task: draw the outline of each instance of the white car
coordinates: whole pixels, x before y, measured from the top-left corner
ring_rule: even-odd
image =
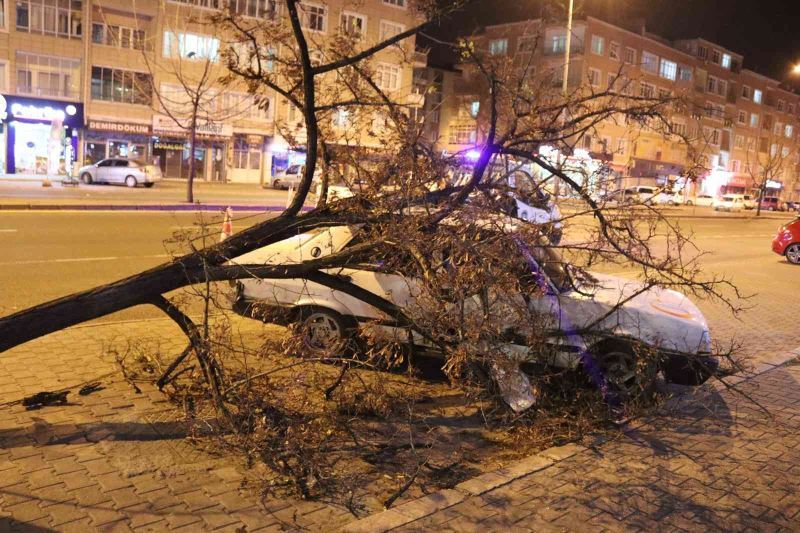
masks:
[[[710,357],[711,347],[708,326],[702,313],[685,295],[672,290],[651,288],[633,297],[642,287],[641,283],[607,275],[585,273],[566,264],[552,248],[538,247],[524,259],[535,264],[547,294],[529,300],[532,309],[552,318],[552,329],[565,333],[551,338],[552,353],[546,354],[532,353],[527,347],[509,344],[509,349],[530,361],[571,368],[578,367],[585,353],[590,353],[609,381],[624,392],[633,392],[636,381],[637,354],[634,345],[640,343],[653,348],[661,355],[660,362],[668,381],[696,386],[706,380],[716,366],[716,360]],[[234,309],[243,314],[279,323],[302,322],[306,348],[327,355],[342,348],[347,337],[361,326],[367,328],[372,339],[405,343],[410,339],[407,331],[399,327],[392,317],[350,295],[304,279],[248,279],[237,282]],[[335,253],[358,241],[359,226],[338,226],[314,230],[235,258],[231,263],[242,265],[291,264]],[[330,269],[325,272],[338,275],[413,314],[419,285],[416,281],[395,272],[382,271],[379,265],[366,264],[355,267]],[[586,338],[569,332],[583,329],[596,322]],[[420,335],[412,333],[415,344],[431,347]],[[583,341],[590,336],[593,340],[589,346]],[[476,300],[476,312],[482,309]]]
[[[714,201],[714,197],[710,195],[704,194],[700,194],[693,198],[687,198],[685,204],[688,206],[693,206],[693,205],[705,207],[709,207],[713,205]]]
[[[297,187],[302,179],[305,169],[305,165],[292,165],[282,171],[278,171],[275,175],[270,178],[269,185],[271,188],[278,189],[288,189],[291,187]]]
[[[162,178],[161,169],[157,166],[123,158],[107,158],[93,164],[81,167],[78,171],[78,176],[83,183],[90,184],[94,183],[123,184],[130,188],[139,185],[151,187]]]
[[[756,208],[757,204],[757,201],[752,195],[746,194],[744,196],[743,194],[744,205],[744,209],[748,210],[752,210]]]
[[[714,210],[734,212],[743,210],[745,207],[744,195],[725,195],[720,198],[714,200],[713,206]]]

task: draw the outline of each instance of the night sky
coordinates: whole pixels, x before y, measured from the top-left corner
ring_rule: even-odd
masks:
[[[624,18],[631,20],[644,18],[649,31],[671,39],[702,37],[745,56],[745,67],[781,80],[788,78],[790,66],[800,61],[800,0],[576,0],[576,4],[581,12],[615,23]],[[445,21],[433,33],[439,37],[450,38],[462,34],[467,34],[484,25],[534,18],[541,13],[543,1],[556,10],[559,3],[565,4],[567,0],[474,0],[469,8]],[[434,61],[446,61],[446,56],[440,52],[433,54]]]

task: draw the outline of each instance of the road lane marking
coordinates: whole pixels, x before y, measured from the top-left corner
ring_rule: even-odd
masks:
[[[0,233],[15,233],[19,231],[16,229],[0,229]]]
[[[154,255],[132,256],[114,256],[100,257],[78,258],[45,259],[37,260],[25,260],[0,262],[0,266],[25,265],[36,264],[59,263],[91,262],[96,261],[112,261],[138,259],[151,258],[167,258],[172,256],[165,254],[152,254]]]

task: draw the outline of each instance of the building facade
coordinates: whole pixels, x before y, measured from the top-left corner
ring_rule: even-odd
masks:
[[[602,162],[618,176],[616,186],[685,184],[688,194],[751,193],[764,181],[768,193],[790,201],[800,199],[800,181],[798,177],[800,98],[775,80],[744,68],[743,56],[701,38],[672,42],[639,28],[635,32],[592,17],[574,21],[570,50],[568,91],[599,92],[618,90],[642,97],[679,97],[685,104],[670,117],[671,136],[614,117],[603,121],[577,140],[574,152]],[[474,40],[477,48],[490,56],[507,57],[510,65],[532,65],[533,72],[552,72],[554,92],[561,88],[566,49],[566,27],[530,20],[488,27]],[[450,108],[448,121],[441,121],[437,147],[450,153],[467,152],[480,140],[480,93],[469,81],[469,69],[464,65],[464,81],[454,83],[455,91],[442,96],[442,107]],[[691,138],[691,152],[679,136]],[[699,160],[703,170],[690,169]],[[697,179],[685,180],[690,171]]]
[[[279,2],[271,0],[102,0],[21,0],[15,3],[4,2],[0,29],[0,113],[0,172],[27,175],[63,175],[73,173],[78,166],[107,157],[135,158],[158,164],[167,178],[186,178],[193,157],[198,179],[258,183],[268,182],[270,175],[294,163],[302,163],[305,155],[281,135],[301,121],[295,109],[275,93],[261,88],[256,99],[245,85],[224,85],[217,82],[227,72],[220,58],[222,49],[231,42],[201,18],[217,9],[228,9],[253,20],[285,17]],[[326,40],[346,31],[357,31],[365,45],[405,30],[418,22],[405,0],[366,0],[354,6],[344,0],[305,3],[301,10],[302,22],[313,46],[323,47]],[[379,85],[400,100],[412,92],[412,64],[400,57],[414,52],[413,38],[377,57]],[[197,141],[194,155],[189,152],[185,81],[209,72],[213,82],[205,88],[210,110],[205,109],[196,126]],[[302,139],[302,131],[295,131],[294,140]]]

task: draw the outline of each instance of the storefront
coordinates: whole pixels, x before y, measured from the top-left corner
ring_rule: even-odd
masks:
[[[4,95],[0,95],[0,119],[3,127],[0,136],[0,146],[4,147],[4,153],[0,159],[4,160],[4,169],[7,174],[66,175],[71,173],[78,154],[80,132],[83,125],[83,104]]]
[[[189,132],[180,126],[170,117],[163,115],[154,115],[153,120],[151,150],[153,164],[158,164],[164,177],[188,179],[190,172],[191,161]],[[196,126],[196,138],[194,154],[195,178],[212,181],[226,181],[226,155],[233,133],[232,125],[226,124],[202,123]]]
[[[751,194],[755,187],[752,177],[746,174],[739,174],[718,169],[714,169],[705,176],[702,182],[702,192],[709,195],[716,196],[727,194]]]
[[[149,162],[152,161],[152,154],[150,149],[152,133],[151,124],[113,122],[106,120],[89,119],[87,130],[84,136],[84,149],[83,156],[84,164],[91,164],[108,157],[119,157]]]

